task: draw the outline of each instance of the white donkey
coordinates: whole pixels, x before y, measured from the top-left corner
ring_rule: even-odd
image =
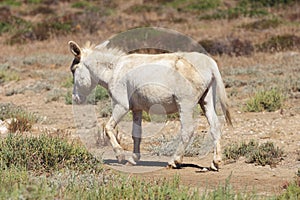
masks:
[[[194,108],[198,103],[203,110],[210,126],[210,132],[214,140],[214,155],[211,167],[214,170],[218,170],[221,160],[221,149],[219,140],[221,136],[221,125],[219,121],[215,110],[217,97],[219,97],[219,101],[227,122],[231,125],[231,120],[224,85],[216,62],[211,58],[205,55],[196,52],[186,53],[176,53],[149,55],[147,54],[127,54],[117,49],[107,48],[108,40],[100,45],[93,48],[89,47],[81,49],[75,42],[71,41],[69,43],[70,50],[75,57],[71,66],[71,70],[74,78],[73,99],[78,104],[85,102],[86,98],[98,83],[107,89],[112,99],[113,110],[111,117],[105,126],[105,133],[108,137],[119,162],[125,159],[124,152],[122,148],[115,137],[114,130],[116,126],[127,112],[131,110],[133,114],[133,122],[132,135],[134,143],[133,157],[127,160],[133,164],[140,159],[140,153],[142,113],[143,110],[147,112],[153,107],[160,108],[150,110],[156,114],[167,114],[179,112],[181,125],[180,140],[176,151],[169,163],[170,166],[177,167],[182,163],[184,152],[194,132],[193,113]]]

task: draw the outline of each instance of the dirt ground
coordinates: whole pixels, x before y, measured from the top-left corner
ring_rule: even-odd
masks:
[[[212,159],[212,152],[203,158],[184,158],[184,167],[180,169],[168,169],[164,167],[167,162],[165,158],[152,162],[145,162],[146,158],[139,165],[134,167],[126,166],[127,174],[134,174],[145,166],[156,169],[149,172],[135,175],[150,178],[172,177],[178,173],[182,184],[197,188],[201,190],[212,189],[219,185],[223,186],[228,179],[234,189],[241,191],[255,191],[263,195],[273,195],[281,192],[288,182],[294,179],[300,167],[300,91],[289,92],[282,109],[274,112],[267,112],[251,113],[243,111],[243,107],[248,99],[260,88],[276,86],[282,88],[289,84],[295,84],[300,78],[300,53],[296,51],[288,51],[276,53],[264,53],[254,52],[253,55],[247,57],[215,56],[220,68],[230,102],[233,123],[233,127],[224,126],[221,144],[223,148],[227,145],[253,139],[261,143],[270,141],[284,150],[286,157],[275,167],[247,164],[242,157],[236,162],[223,164],[218,172],[200,172],[199,167],[209,167]],[[65,134],[73,138],[77,137],[76,133],[77,129],[72,105],[66,105],[64,95],[72,89],[61,86],[71,75],[69,68],[72,58],[67,45],[68,40],[76,40],[80,45],[87,41],[100,42],[124,30],[140,25],[138,20],[158,20],[159,24],[149,21],[149,25],[165,27],[179,31],[192,37],[198,41],[202,39],[233,37],[244,39],[250,38],[255,42],[261,41],[275,33],[288,33],[299,34],[299,26],[288,25],[262,31],[251,32],[238,29],[237,26],[254,20],[247,18],[231,21],[223,20],[204,22],[192,18],[182,23],[167,22],[168,15],[158,15],[150,11],[144,15],[142,19],[135,16],[130,27],[129,23],[133,17],[123,13],[115,17],[107,18],[107,27],[93,35],[85,34],[75,34],[67,36],[54,37],[46,41],[35,41],[31,43],[10,46],[5,44],[5,37],[0,37],[1,46],[0,53],[0,60],[1,68],[8,69],[19,74],[20,79],[5,82],[0,84],[0,103],[8,102],[22,107],[38,116],[39,120],[34,126],[31,133],[35,135],[44,132],[56,134]],[[99,128],[108,118],[100,117],[98,105],[94,113],[82,113],[88,116],[90,114],[97,117]],[[208,130],[205,118],[201,117],[197,125],[199,131]],[[178,129],[178,122],[169,122],[166,132],[171,132]],[[114,163],[113,156],[108,163],[107,168],[111,168]],[[94,138],[85,138],[87,142],[95,142]],[[131,147],[128,144],[124,144],[129,151]],[[92,123],[90,128],[94,128],[96,124]],[[121,23],[120,27],[116,26],[117,22]],[[195,24],[189,20],[196,20]]]

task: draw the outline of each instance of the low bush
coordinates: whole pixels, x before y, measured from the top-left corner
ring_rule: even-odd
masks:
[[[0,84],[11,81],[16,81],[20,80],[20,78],[19,74],[14,71],[7,69],[0,69]]]
[[[0,141],[0,168],[3,169],[13,168],[20,169],[25,169],[37,173],[51,172],[65,168],[82,171],[89,169],[97,170],[101,170],[101,163],[96,159],[83,147],[78,144],[74,143],[69,143],[66,139],[59,137],[53,137],[45,135],[41,135],[37,137],[25,137],[19,134],[10,134],[5,138]]]
[[[230,38],[232,39],[224,40],[205,40],[199,41],[199,43],[209,54],[214,55],[219,55],[226,54],[232,56],[247,56],[251,55],[254,51],[254,47],[251,42],[247,40],[243,41],[237,38]]]
[[[69,76],[67,77],[66,78],[64,82],[63,82],[61,86],[65,88],[72,88],[73,86],[73,81],[74,83],[73,76]]]
[[[292,50],[299,50],[300,46],[300,37],[295,35],[287,34],[283,35],[281,35],[273,36],[269,39],[261,44],[258,44],[257,47],[258,50],[264,52],[274,52]]]
[[[264,166],[267,165],[271,165],[269,166],[274,167],[283,159],[284,155],[284,154],[283,150],[279,148],[274,146],[273,142],[268,142],[260,144],[259,144],[253,140],[252,140],[248,143],[243,142],[240,144],[232,144],[228,146],[224,149],[223,156],[224,154],[224,160],[229,161],[235,161],[239,159],[241,157],[245,157],[247,163],[253,163]]]
[[[3,120],[9,119],[11,120],[9,124],[8,129],[11,133],[28,131],[32,128],[33,124],[37,122],[38,119],[36,115],[32,113],[26,111],[20,107],[14,105],[9,103],[1,103],[0,106],[0,119]]]
[[[67,91],[67,92],[64,97],[65,101],[65,104],[68,105],[72,105],[73,102],[72,97],[72,91]]]
[[[272,89],[268,91],[260,91],[258,92],[251,98],[246,102],[245,111],[252,112],[259,112],[266,111],[270,112],[278,110],[283,106],[284,97],[282,93],[277,89]]]
[[[245,24],[239,27],[249,30],[262,30],[271,28],[275,28],[279,26],[283,22],[280,19],[276,18],[272,18],[268,19],[262,19],[246,24]]]
[[[299,199],[300,195],[300,179],[298,178],[299,179],[295,178],[297,179],[289,183],[285,186],[283,187],[284,191],[284,192],[275,199],[279,200],[285,200],[289,199],[291,200],[295,199]]]
[[[206,14],[201,14],[199,17],[199,19],[210,20],[223,19],[227,19],[231,20],[232,19],[236,19],[240,17],[259,17],[268,15],[268,13],[266,9],[262,7],[252,7],[247,4],[241,4],[241,3],[234,7],[226,9],[216,9],[216,11],[212,13]]]
[[[243,0],[243,2],[252,4],[254,6],[261,6],[270,7],[282,5],[288,5],[294,2],[297,2],[297,0]]]

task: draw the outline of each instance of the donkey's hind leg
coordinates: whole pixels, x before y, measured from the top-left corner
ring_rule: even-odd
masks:
[[[183,160],[183,155],[184,157],[185,150],[189,143],[194,131],[193,111],[193,103],[188,101],[186,102],[182,102],[179,104],[180,108],[180,115],[181,129],[179,137],[179,143],[177,147],[176,151],[168,165],[175,168],[179,167]]]
[[[130,164],[135,165],[136,165],[136,162],[140,160],[140,145],[142,138],[141,139],[142,129],[142,111],[140,110],[138,111],[133,111],[133,117],[132,132],[132,136],[134,144],[133,153],[131,158],[130,156],[128,160]]]
[[[122,118],[128,111],[124,106],[117,104],[113,107],[112,116],[109,120],[105,126],[105,132],[109,139],[117,158],[119,162],[121,162],[125,159],[125,155],[122,148],[118,142],[116,138],[114,133],[116,125],[119,123]]]
[[[208,89],[204,95],[199,102],[201,107],[204,112],[210,126],[210,133],[213,139],[214,143],[214,154],[213,161],[211,165],[211,169],[217,171],[218,171],[222,161],[221,154],[221,147],[220,143],[221,133],[221,126],[217,115],[215,109],[216,102],[215,97],[216,97],[214,84],[212,84],[212,86],[208,88]]]

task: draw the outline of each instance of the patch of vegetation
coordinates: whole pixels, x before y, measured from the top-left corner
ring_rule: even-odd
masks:
[[[74,143],[69,143],[66,139],[59,137],[53,137],[45,135],[44,134],[37,137],[25,137],[21,135],[17,134],[10,134],[5,138],[0,141],[0,168],[3,169],[15,168],[18,169],[23,169],[38,173],[51,172],[65,168],[75,170],[84,171],[88,169],[98,170],[102,170],[101,162],[96,159],[83,147],[78,144]]]
[[[259,144],[253,140],[252,140],[248,143],[243,142],[240,144],[232,144],[228,146],[224,149],[223,156],[224,154],[224,159],[228,161],[235,161],[239,159],[241,157],[245,157],[247,163],[253,163],[264,166],[267,165],[271,165],[269,166],[274,167],[283,159],[284,153],[284,151],[278,147],[275,147],[273,143],[272,142],[268,142],[261,144]]]
[[[7,7],[3,6],[5,7],[0,7],[0,20],[1,18],[0,25],[0,35],[7,32],[13,33],[23,30],[24,32],[28,30],[32,27],[32,24],[29,22],[17,16],[14,16],[11,11],[10,7]]]
[[[203,14],[199,16],[199,19],[210,20],[223,19],[227,19],[231,20],[232,19],[236,19],[240,17],[255,17],[264,16],[268,15],[268,13],[264,8],[260,7],[252,7],[247,4],[243,4],[239,3],[236,7],[225,9],[216,9],[216,11],[211,14]]]
[[[236,193],[230,183],[230,175],[226,180],[224,185],[220,185],[215,189],[201,193],[196,189],[190,188],[181,184],[179,176],[175,176],[169,179],[165,178],[142,178],[117,174],[103,168],[102,163],[94,158],[87,150],[77,143],[70,143],[65,138],[42,135],[38,137],[23,137],[20,135],[10,135],[6,138],[3,138],[0,142],[0,183],[0,199],[18,199],[21,197],[25,199],[110,199],[257,199],[260,197],[253,193]],[[285,192],[277,199],[286,199],[286,197],[297,197],[299,189],[296,185],[289,184]]]
[[[109,98],[109,95],[106,89],[99,85],[96,86],[96,87],[91,93],[88,97],[87,99],[88,103],[94,104],[98,104],[96,103],[102,100],[105,100]]]
[[[232,56],[247,56],[251,55],[254,51],[254,47],[251,42],[247,40],[243,41],[237,38],[233,38],[225,41],[219,40],[205,40],[199,41],[199,43],[209,54],[214,55],[221,55],[226,54]]]
[[[259,51],[268,52],[286,51],[289,50],[295,50],[299,49],[300,45],[300,37],[295,35],[287,34],[283,35],[279,35],[271,37],[271,38],[259,45],[257,45]]]
[[[235,19],[241,17],[256,17],[269,15],[269,13],[267,9],[269,7],[280,6],[284,6],[292,4],[297,2],[297,0],[258,0],[260,1],[252,0],[242,0],[237,2],[236,6],[227,8],[223,8],[220,6],[215,7],[215,11],[212,13],[205,13],[200,15],[199,18],[208,20],[213,19]]]
[[[283,193],[284,194],[279,195],[276,199],[278,200],[295,199],[299,199],[300,195],[300,180],[299,178],[297,179],[296,177],[296,180],[289,183],[287,183],[289,184],[282,189],[285,189]]]
[[[171,6],[177,9],[177,10],[190,11],[201,11],[205,10],[214,9],[218,7],[221,3],[221,1],[219,0],[172,0],[167,2],[167,5]]]
[[[33,31],[34,39],[42,41],[45,40],[49,39],[52,34],[66,34],[71,32],[72,30],[72,22],[70,21],[62,21],[58,19],[54,19],[46,22],[36,24],[33,28]]]
[[[268,91],[260,91],[258,92],[251,98],[246,102],[245,111],[252,112],[260,112],[265,111],[272,112],[280,109],[281,108],[282,108],[284,100],[285,99],[282,93],[277,89],[272,89]]]
[[[58,88],[53,88],[55,89],[50,90],[47,94],[45,98],[45,103],[48,103],[54,101],[59,101],[62,96],[63,98],[63,92],[62,90]]]
[[[68,105],[72,105],[73,102],[72,97],[72,91],[67,91],[67,92],[64,97],[65,101],[65,104]]]
[[[21,6],[22,5],[22,1],[18,0],[4,0],[0,2],[1,7],[2,5],[9,6]]]
[[[156,11],[160,11],[162,10],[162,6],[157,6],[149,4],[137,4],[132,6],[127,9],[126,10],[127,13],[140,13],[147,12]]]
[[[201,199],[204,200],[227,200],[234,200],[232,199],[239,200],[246,200],[244,199],[250,200],[259,199],[263,199],[256,194],[247,192],[236,192],[230,183],[230,180],[232,176],[232,173],[227,179],[226,177],[225,184],[223,185],[218,185],[217,188],[210,192],[206,192],[202,195]]]
[[[73,81],[73,76],[68,76],[62,84],[61,86],[65,88],[72,88],[73,87],[74,79]]]
[[[31,11],[30,12],[29,14],[32,15],[42,14],[46,15],[50,15],[55,14],[55,10],[48,6],[41,5],[43,6],[37,6],[39,7],[35,8]]]
[[[253,5],[257,6],[272,7],[282,5],[288,5],[294,2],[297,2],[297,0],[243,0],[243,2],[252,4]]]
[[[244,28],[248,30],[263,30],[271,28],[275,28],[279,26],[283,22],[280,19],[276,18],[271,18],[269,19],[263,19],[255,21],[254,22],[242,25],[241,28]]]
[[[20,79],[20,78],[19,74],[13,71],[5,69],[1,70],[3,69],[0,69],[0,84],[11,81],[19,81]]]
[[[38,119],[35,114],[28,112],[21,108],[9,103],[1,103],[0,106],[0,119],[3,120],[10,119],[11,121],[9,124],[8,129],[11,133],[29,131],[32,127],[35,122],[36,123]]]
[[[43,2],[45,0],[26,0],[26,3],[31,4],[39,4]]]
[[[73,3],[72,2],[72,7],[74,8],[78,8],[87,10],[92,11],[99,11],[99,9],[96,4],[92,3],[91,1],[87,1],[83,0],[84,1],[77,1]]]
[[[63,35],[69,33],[73,30],[73,25],[72,18],[71,20],[68,16],[65,16],[61,17],[56,17],[48,19],[45,21],[37,23],[31,23],[22,19],[17,18],[13,17],[17,20],[13,21],[14,25],[11,30],[10,28],[9,31],[10,31],[12,36],[11,36],[7,42],[7,43],[12,45],[15,44],[20,44],[25,43],[29,41],[39,40],[41,41],[49,39],[51,36],[56,35]]]

